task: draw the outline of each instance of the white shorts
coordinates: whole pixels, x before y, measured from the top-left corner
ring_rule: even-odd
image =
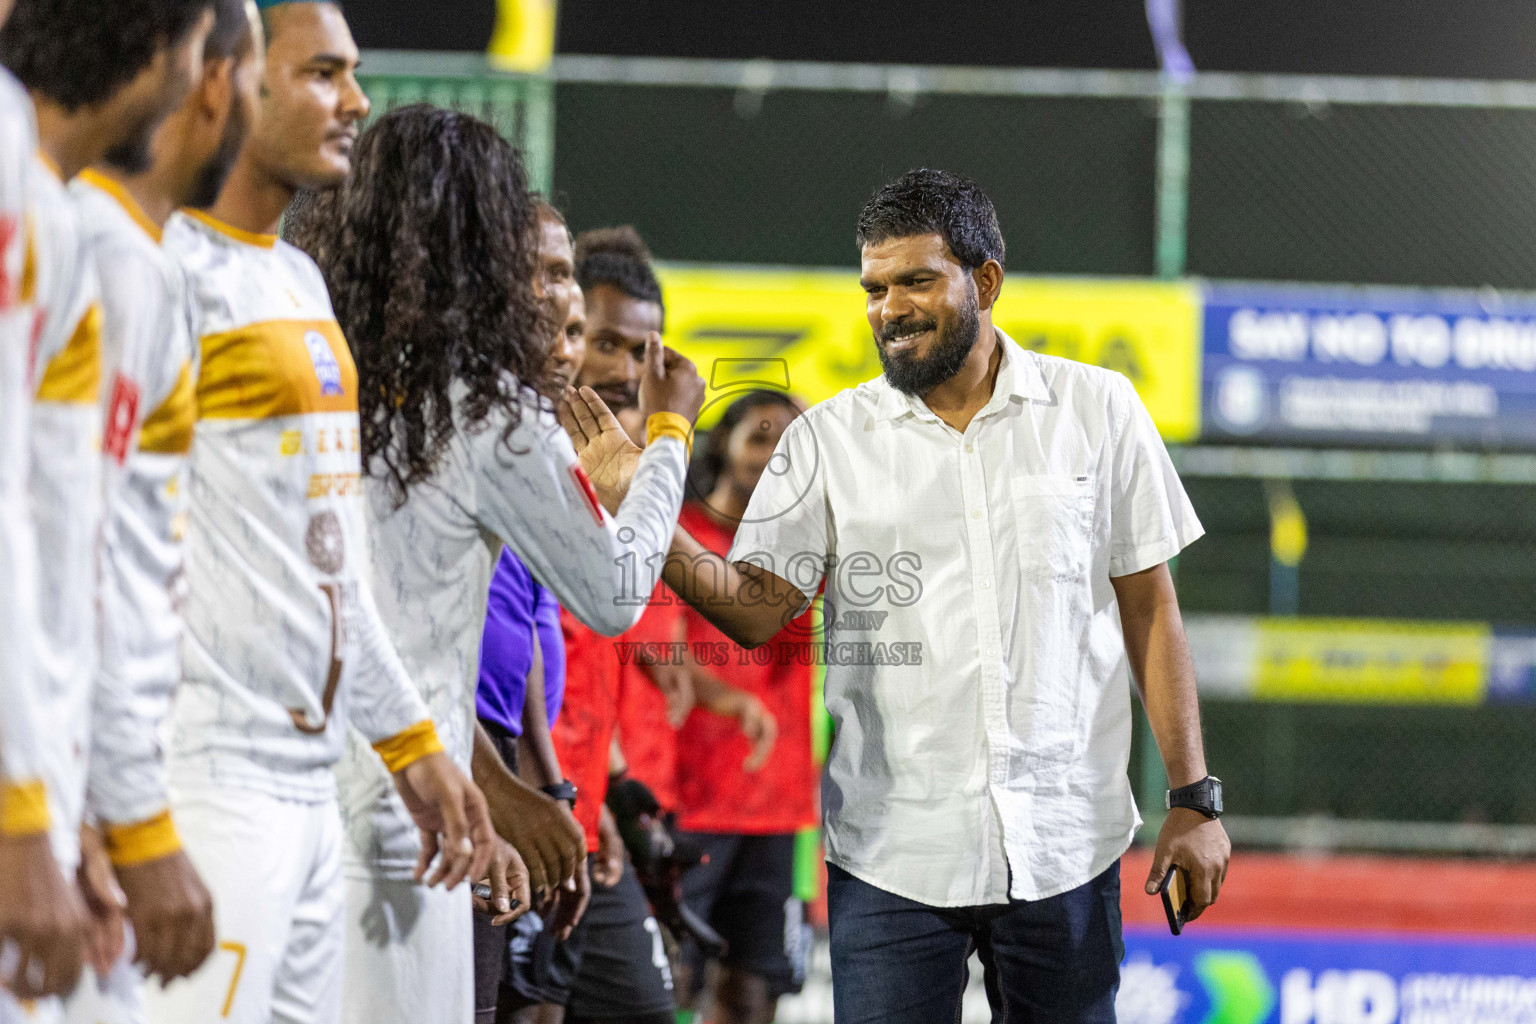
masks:
[[[280,799],[247,789],[176,786],[171,793],[174,818],[186,852],[213,897],[217,945],[212,955],[193,975],[165,987],[145,986],[148,1024],[336,1024],[340,1021],[344,895],[341,872],[342,828],[336,801],[310,803]]]
[[[462,883],[451,891],[417,885],[407,880],[347,877],[346,884],[346,923],[343,1019],[347,1024],[469,1024],[474,1018],[474,960],[470,885]]]
[[[18,1002],[6,989],[0,988],[0,1024],[59,1024],[63,1021],[61,1002],[55,997],[24,1003]]]

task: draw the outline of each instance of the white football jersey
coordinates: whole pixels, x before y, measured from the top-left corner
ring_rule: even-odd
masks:
[[[41,746],[44,736],[34,672],[37,586],[36,540],[30,509],[28,480],[34,310],[35,268],[27,225],[33,157],[37,143],[31,104],[23,88],[0,66],[0,829],[36,831],[46,817]]]
[[[617,518],[606,515],[580,469],[572,443],[549,408],[524,389],[519,425],[505,441],[506,414],[494,412],[477,431],[459,426],[432,478],[413,486],[399,509],[382,459],[375,459],[364,482],[373,548],[372,585],[385,622],[407,668],[430,709],[447,752],[468,773],[473,746],[478,659],[491,575],[504,542],[573,615],[599,632],[615,636],[632,626],[642,613],[674,533],[684,491],[687,452],[681,439],[660,436],[645,450]],[[387,877],[409,879],[419,851],[419,835],[397,793],[365,744],[354,738],[339,771],[349,866]]]
[[[181,674],[182,550],[186,505],[184,471],[195,428],[195,365],[186,290],[180,269],[160,245],[161,231],[118,182],[87,169],[72,184],[101,281],[103,310],[102,371],[106,397],[104,439],[106,490],[102,553],[102,655],[94,706],[93,745],[88,787],[92,812],[109,826],[145,822],[168,806],[160,732]]]
[[[168,225],[164,245],[182,266],[192,298],[201,361],[196,390],[197,421],[188,474],[189,518],[184,552],[188,595],[182,676],[172,713],[171,776],[193,785],[242,786],[287,799],[318,801],[335,797],[333,766],[343,753],[348,716],[370,742],[384,744],[428,720],[428,712],[385,635],[366,578],[368,551],[361,484],[355,366],[333,314],[321,273],[307,256],[273,236],[246,233],[199,213],[176,215]]]
[[[32,215],[35,232],[37,301],[41,315],[31,442],[31,501],[39,548],[39,681],[50,738],[48,782],[61,849],[73,851],[83,810],[90,731],[90,711],[99,644],[97,625],[98,546],[102,503],[100,346],[101,312],[98,280],[76,204],[56,170],[40,157],[34,166]]]

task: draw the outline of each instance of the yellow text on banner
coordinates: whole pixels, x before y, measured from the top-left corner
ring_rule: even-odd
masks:
[[[1475,705],[1484,700],[1492,632],[1486,623],[1429,622],[1275,617],[1258,620],[1254,698],[1261,700],[1362,703]]]

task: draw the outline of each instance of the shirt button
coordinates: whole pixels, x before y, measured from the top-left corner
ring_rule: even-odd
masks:
[[[980,585],[983,590],[990,588],[990,580],[983,580]]]
[[[981,519],[983,514],[980,509],[972,509],[971,515],[973,519]]]
[[[974,446],[970,443],[965,444],[965,452],[970,453],[974,452]]]

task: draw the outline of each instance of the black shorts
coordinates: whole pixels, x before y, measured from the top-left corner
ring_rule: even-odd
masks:
[[[567,942],[557,942],[533,913],[513,924],[510,951],[500,995],[500,1004],[512,1008],[540,1003],[567,1006],[567,1021],[578,1022],[584,1020],[669,1019],[674,1010],[673,981],[661,934],[631,865],[626,861],[620,881],[613,889],[595,885],[587,911]]]
[[[811,930],[805,922],[803,903],[795,897],[793,881],[795,838],[793,833],[762,835],[689,832],[684,835],[708,853],[709,861],[684,873],[682,881],[684,898],[692,909],[706,919],[728,944],[722,964],[766,979],[771,998],[799,992],[804,982],[811,945]],[[684,943],[684,953],[696,994],[703,984],[705,962],[695,943]]]

